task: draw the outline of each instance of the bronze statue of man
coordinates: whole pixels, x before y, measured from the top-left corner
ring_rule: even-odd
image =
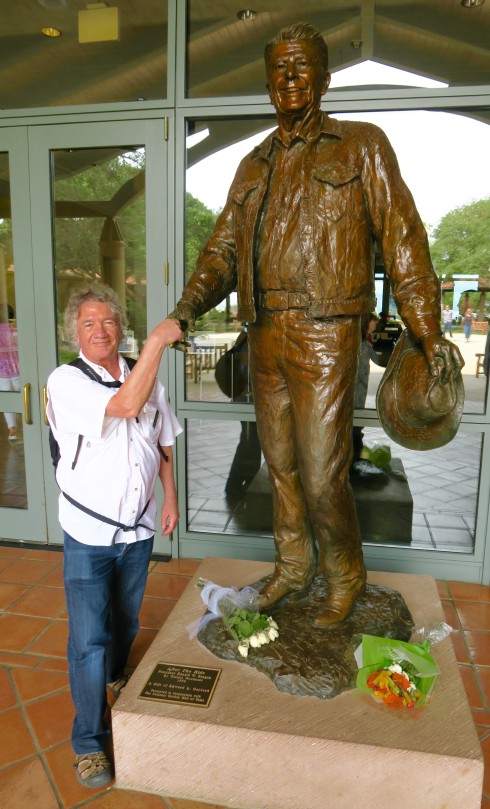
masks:
[[[395,155],[383,131],[371,124],[336,120],[321,111],[321,99],[330,84],[327,45],[317,28],[303,22],[281,30],[265,49],[268,93],[277,112],[278,128],[241,161],[222,213],[172,316],[187,320],[191,329],[196,317],[215,306],[236,288],[238,295],[238,319],[249,324],[250,366],[259,438],[268,467],[273,495],[276,560],[274,574],[261,593],[260,609],[268,609],[286,596],[307,590],[319,566],[329,585],[326,602],[313,623],[318,627],[330,628],[345,620],[365,586],[366,574],[349,473],[355,385],[359,351],[361,317],[374,309],[373,247],[377,241],[393,288],[397,309],[414,339],[421,345],[433,376],[458,374],[463,363],[457,348],[441,336],[439,283],[431,265],[427,237],[410,192],[402,180]]]

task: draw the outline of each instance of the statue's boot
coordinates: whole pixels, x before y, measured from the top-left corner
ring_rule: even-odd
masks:
[[[306,595],[309,585],[302,585],[290,580],[286,580],[280,575],[275,574],[265,586],[258,597],[257,603],[259,611],[263,611],[271,608],[277,604],[284,597],[289,596],[294,600],[299,599]]]
[[[316,615],[313,623],[315,627],[325,629],[330,629],[335,627],[342,623],[350,614],[357,599],[364,594],[366,587],[366,573],[363,569],[363,573],[358,577],[342,583],[331,584],[324,608]]]

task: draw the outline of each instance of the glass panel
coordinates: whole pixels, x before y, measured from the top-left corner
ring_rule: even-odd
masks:
[[[490,163],[480,158],[490,151],[490,111],[483,109],[464,113],[417,111],[337,114],[336,118],[371,122],[381,127],[387,134],[396,152],[403,176],[412,193],[428,232],[433,263],[442,283],[441,307],[450,306],[454,322],[445,334],[457,344],[465,360],[463,374],[466,392],[465,413],[484,413],[487,380],[482,368],[490,309],[490,273],[489,269],[490,237],[485,226],[490,214]],[[193,271],[200,250],[212,231],[239,162],[274,127],[273,117],[257,119],[194,120],[189,122],[187,145],[186,200],[186,279]],[[199,321],[193,347],[187,360],[187,400],[230,400],[218,389],[214,376],[215,363],[222,351],[233,344],[241,327],[232,317],[237,298],[233,296]],[[374,409],[376,389],[402,327],[384,270],[380,254],[376,256],[375,281],[378,315],[385,315],[370,338],[381,366],[372,363],[366,408]],[[470,339],[466,341],[460,315],[470,307],[474,315]],[[461,149],[461,143],[472,144],[471,149]]]
[[[104,103],[166,98],[167,93],[167,0],[146,0],[137,4],[132,0],[121,0],[107,8],[105,3],[94,9],[84,3],[73,3],[66,0],[17,0],[16,4],[2,4],[2,43],[0,70],[5,79],[0,84],[0,108],[4,109]],[[42,31],[47,28],[52,33],[60,31],[60,36],[46,36]]]
[[[446,330],[446,336],[458,345],[466,364],[463,370],[466,413],[484,413],[487,381],[479,363],[484,356],[490,307],[490,274],[489,269],[490,237],[485,223],[490,215],[490,164],[480,159],[490,148],[490,111],[473,109],[472,114],[423,111],[337,114],[335,118],[373,122],[387,133],[397,155],[402,174],[414,197],[417,207],[428,232],[432,262],[442,284],[441,307],[449,306],[453,314],[451,328]],[[382,368],[371,362],[367,408],[374,408],[377,387],[401,329],[395,304],[386,280],[381,258],[377,255],[375,277],[378,314],[386,315],[373,333],[372,342]],[[470,339],[466,340],[461,322],[462,313],[470,307],[474,313]],[[472,149],[461,149],[461,143],[472,143]]]
[[[337,0],[305,0],[299,13],[297,3],[283,0],[262,0],[256,11],[239,11],[239,5],[193,0],[187,0],[187,94],[189,98],[239,96],[265,94],[263,53],[265,44],[283,27],[305,19],[321,31],[329,46],[331,70],[335,87],[369,85],[379,87],[407,85],[416,86],[444,86],[490,84],[490,65],[486,53],[490,36],[490,18],[484,9],[464,8],[461,3],[452,3],[451,11],[437,0],[427,0],[423,3],[396,3],[370,4],[369,9],[361,2],[341,3]],[[370,71],[373,64],[384,71],[375,75]],[[406,71],[411,74],[409,78],[400,75]]]
[[[10,201],[10,187],[9,156],[5,153],[0,153],[0,411],[2,415],[0,419],[0,506],[15,508],[27,508],[27,496],[23,438],[22,415],[14,411],[12,394],[20,390],[20,379],[14,274],[14,266]]]
[[[471,553],[474,548],[477,502],[482,446],[482,434],[460,433],[448,444],[442,448],[419,452],[406,449],[390,440],[381,428],[363,428],[363,443],[369,447],[388,444],[391,454],[390,470],[377,474],[352,473],[351,480],[354,491],[363,541],[432,550]]]
[[[186,280],[192,274],[201,249],[211,234],[220,211],[223,207],[235,172],[241,159],[264,137],[264,131],[270,131],[274,120],[268,117],[259,119],[232,119],[188,122],[186,188],[186,223],[185,264]],[[186,356],[186,398],[190,401],[242,402],[251,400],[248,372],[248,356],[246,338],[242,324],[235,320],[236,294],[234,293],[221,304],[198,320],[196,332],[188,337],[192,345]],[[237,350],[232,359],[223,355],[233,346]]]
[[[55,274],[58,326],[58,363],[68,362],[78,354],[63,331],[63,313],[72,290],[93,281],[101,281],[110,285],[117,293],[126,310],[128,324],[120,350],[124,354],[136,358],[147,334],[146,299],[146,266],[145,189],[145,155],[143,147],[134,147],[56,150],[53,155],[55,215],[54,233]]]
[[[380,444],[389,445],[392,457],[388,470],[376,473],[361,466],[350,474],[364,543],[430,550],[471,553],[474,547],[477,501],[481,459],[482,435],[459,433],[451,443],[441,448],[424,452],[410,451],[392,442],[381,428],[364,428],[363,443],[372,448]],[[188,530],[199,532],[216,532],[230,534],[257,534],[272,537],[272,501],[266,465],[261,455],[253,422],[188,420],[187,422]]]

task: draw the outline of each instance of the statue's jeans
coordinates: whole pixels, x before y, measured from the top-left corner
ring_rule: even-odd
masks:
[[[273,495],[274,515],[273,523],[276,552],[275,577],[283,581],[291,592],[302,590],[310,584],[317,568],[318,554],[321,571],[331,585],[349,590],[365,577],[361,540],[349,475],[352,453],[352,427],[360,332],[360,318],[347,316],[317,321],[308,317],[306,310],[291,309],[283,311],[260,310],[256,323],[249,326],[251,374],[259,438],[268,467]]]

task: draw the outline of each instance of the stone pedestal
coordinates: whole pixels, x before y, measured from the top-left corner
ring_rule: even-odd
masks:
[[[483,774],[482,753],[449,637],[432,649],[441,671],[431,702],[423,711],[407,714],[378,705],[370,696],[352,689],[331,700],[280,693],[266,676],[241,663],[216,658],[196,640],[190,640],[186,628],[205,612],[195,583],[198,575],[224,585],[244,586],[272,572],[272,564],[211,558],[205,559],[112,710],[117,786],[243,809],[351,809],[352,805],[376,809],[480,809]],[[138,699],[157,662],[222,669],[216,688],[207,709]],[[369,573],[369,582],[396,589],[403,595],[417,626],[427,626],[444,619],[434,578],[404,574]]]
[[[357,515],[363,542],[411,544],[412,534],[413,508],[413,500],[408,483],[405,476],[402,461],[397,458],[392,458],[389,470],[378,475],[366,475],[352,474],[350,480],[354,495]]]

